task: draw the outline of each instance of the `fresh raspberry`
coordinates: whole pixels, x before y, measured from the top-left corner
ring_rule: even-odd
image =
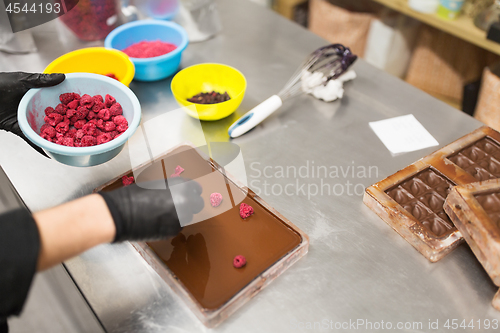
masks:
[[[245,219],[246,218],[254,214],[254,209],[249,205],[245,203],[241,203],[240,208],[240,214],[241,218]]]
[[[66,106],[62,104],[58,104],[55,109],[55,112],[59,113],[57,114],[65,115],[67,111],[67,107]]]
[[[65,137],[74,138],[77,131],[75,128],[70,128],[68,132],[65,135]]]
[[[67,104],[67,106],[68,109],[72,109],[76,110],[79,105],[79,101],[78,100],[74,100]]]
[[[81,140],[74,140],[74,147],[82,147]]]
[[[96,123],[96,127],[102,130],[104,130],[104,120],[102,119],[98,119]]]
[[[74,147],[74,139],[69,137],[64,137],[62,140],[62,145],[72,147]]]
[[[67,116],[63,116],[63,118],[61,122],[70,125],[70,121],[68,117]]]
[[[222,200],[222,195],[219,193],[215,192],[210,195],[210,202],[213,207],[217,207],[221,204]]]
[[[86,120],[79,120],[74,123],[74,127],[77,129],[82,129],[85,124],[87,123]]]
[[[56,132],[55,128],[47,124],[44,124],[41,128],[41,135],[46,135],[50,138],[51,138],[55,137],[56,133]]]
[[[66,112],[66,116],[69,118],[73,117],[76,113],[76,109],[68,109]]]
[[[56,139],[64,138],[62,137],[64,137],[64,133],[56,132],[56,137],[55,135]],[[56,130],[57,132],[57,129]]]
[[[112,106],[116,101],[116,99],[115,98],[108,94],[106,94],[105,97],[105,107],[108,108]]]
[[[118,115],[120,116],[116,116],[113,118],[113,122],[117,125],[121,125],[123,124],[128,125],[128,122],[124,116]]]
[[[75,139],[79,140],[83,138],[85,136],[85,132],[81,129],[78,129],[75,134]]]
[[[100,110],[97,115],[97,118],[103,119],[104,121],[108,121],[111,117],[110,110],[106,108],[101,110]]]
[[[55,112],[55,110],[51,107],[47,107],[45,110],[45,115],[48,116],[50,114]]]
[[[105,106],[103,102],[97,101],[94,104],[93,108],[92,106],[92,111],[96,113],[97,113],[101,110],[105,108]]]
[[[104,76],[106,76],[119,81],[119,80],[114,73],[109,73]]]
[[[60,122],[62,121],[63,117],[63,116],[57,113],[52,113],[47,116],[44,117],[44,122],[54,127],[55,126]]]
[[[92,111],[88,111],[90,112],[88,113],[86,118],[88,119],[86,120],[91,120],[96,118],[96,113]]]
[[[175,177],[179,177],[182,172],[184,172],[185,169],[178,165],[175,169],[173,174],[170,176],[171,178]]]
[[[95,136],[96,132],[96,125],[90,123],[86,123],[83,127],[82,129],[85,133],[85,135]]]
[[[100,95],[96,95],[92,97],[93,102],[94,100],[94,106],[96,102],[104,103],[104,100],[102,96]]]
[[[125,175],[125,176],[122,177],[122,182],[123,186],[126,186],[130,185],[134,183],[134,177],[132,176],[129,177]]]
[[[120,134],[124,132],[128,129],[128,125],[124,124],[120,125],[119,124],[116,128],[119,133],[120,131]]]
[[[86,94],[85,94],[81,97],[80,102],[80,106],[83,107],[88,108],[86,109],[91,109],[94,104],[94,101],[90,95]]]
[[[76,117],[81,120],[86,118],[89,112],[89,110],[87,108],[83,107],[78,107],[77,111],[76,112]]]
[[[237,255],[233,260],[233,266],[236,268],[240,268],[246,265],[246,259],[245,257],[241,255]]]
[[[74,93],[64,93],[59,96],[60,101],[65,105],[66,105],[71,102],[75,99]]]
[[[96,136],[98,145],[101,144],[111,141],[113,139],[109,133],[103,133]]]
[[[116,130],[116,125],[111,121],[107,121],[106,123],[105,121],[104,127],[104,131],[109,132]]]
[[[111,116],[116,116],[121,115],[123,114],[123,110],[121,105],[119,104],[121,103],[115,103],[109,108]]]
[[[65,133],[69,131],[69,123],[61,122],[57,124],[55,130],[60,133]]]
[[[46,134],[41,134],[40,136],[44,139],[48,141],[52,142],[52,140],[50,136]]]
[[[95,146],[97,142],[96,138],[90,135],[84,135],[81,141],[82,147],[84,147]]]
[[[77,116],[75,115],[69,118],[70,120],[70,125],[73,125],[79,120]]]
[[[109,132],[110,135],[113,140],[117,135],[121,134],[119,132],[115,130],[116,131],[113,131]]]

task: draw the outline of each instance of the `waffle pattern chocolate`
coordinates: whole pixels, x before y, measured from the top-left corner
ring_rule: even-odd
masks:
[[[482,127],[474,131],[366,189],[363,201],[369,207],[428,259],[434,263],[449,253],[463,241],[461,234],[446,215],[442,205],[452,186],[468,184],[477,181],[478,177],[488,179],[497,175],[496,165],[500,165],[500,134],[489,127]]]
[[[500,179],[493,179],[487,181],[474,183],[461,186],[454,187],[447,198],[444,206],[445,210],[487,272],[495,284],[500,287]],[[492,302],[493,306],[500,311],[500,290],[495,296]]]
[[[451,161],[472,175],[473,175],[476,180],[481,181],[492,179],[500,178],[500,145],[489,138],[486,137],[482,139],[456,153],[448,158]]]

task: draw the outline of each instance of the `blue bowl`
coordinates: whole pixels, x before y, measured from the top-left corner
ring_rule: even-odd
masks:
[[[179,67],[181,59],[182,53],[186,48],[188,44],[188,36],[185,30],[178,24],[171,22],[156,20],[143,20],[125,24],[113,30],[105,39],[105,47],[122,50],[133,44],[143,41],[156,41],[158,40],[176,45],[177,47],[174,51],[161,56],[149,58],[130,58],[134,64],[136,69],[134,79],[141,81],[155,81],[167,78],[175,73]]]
[[[72,166],[85,167],[101,164],[108,161],[120,153],[129,137],[133,135],[139,125],[141,118],[141,106],[135,94],[127,87],[118,81],[102,75],[86,73],[72,73],[66,75],[66,79],[60,84],[53,87],[29,90],[22,99],[18,108],[18,120],[20,128],[26,137],[32,142],[43,149],[47,155],[61,163]],[[59,102],[59,95],[68,92],[76,92],[80,94],[101,95],[110,94],[122,105],[123,113],[129,124],[129,128],[118,137],[106,143],[89,147],[69,147],[56,144],[44,139],[38,134],[42,125],[44,124],[45,108],[49,106],[55,107]]]

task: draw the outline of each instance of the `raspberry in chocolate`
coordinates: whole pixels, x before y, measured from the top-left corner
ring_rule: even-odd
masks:
[[[241,203],[240,208],[240,216],[244,219],[254,214],[254,208],[249,205],[245,203]]]
[[[222,200],[222,195],[219,193],[215,192],[210,195],[210,202],[213,207],[217,207],[221,204]]]
[[[245,257],[241,255],[237,255],[233,260],[233,266],[236,268],[240,268],[246,265],[246,259]]]
[[[134,183],[134,177],[132,176],[129,177],[125,175],[125,176],[122,177],[122,183],[125,187],[126,186],[130,185]]]
[[[180,166],[179,165],[175,168],[175,172],[170,176],[171,178],[175,177],[179,177],[180,175],[185,169],[184,169]]]

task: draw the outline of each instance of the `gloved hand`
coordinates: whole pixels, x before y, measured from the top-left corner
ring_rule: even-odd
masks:
[[[116,226],[116,234],[114,242],[129,240],[134,241],[159,239],[177,235],[182,229],[180,221],[184,223],[192,220],[193,215],[201,211],[205,204],[201,197],[202,187],[195,181],[188,181],[180,176],[163,181],[151,182],[126,186],[114,191],[100,193],[104,199],[110,211]],[[162,189],[150,189],[152,188],[164,188]]]
[[[65,74],[35,74],[19,72],[12,72],[8,73],[0,73],[0,129],[9,131],[19,136],[29,144],[36,150],[43,155],[46,156],[42,149],[35,145],[25,137],[19,127],[17,117],[18,106],[22,98],[29,89],[34,88],[50,87],[61,83],[65,78]]]

